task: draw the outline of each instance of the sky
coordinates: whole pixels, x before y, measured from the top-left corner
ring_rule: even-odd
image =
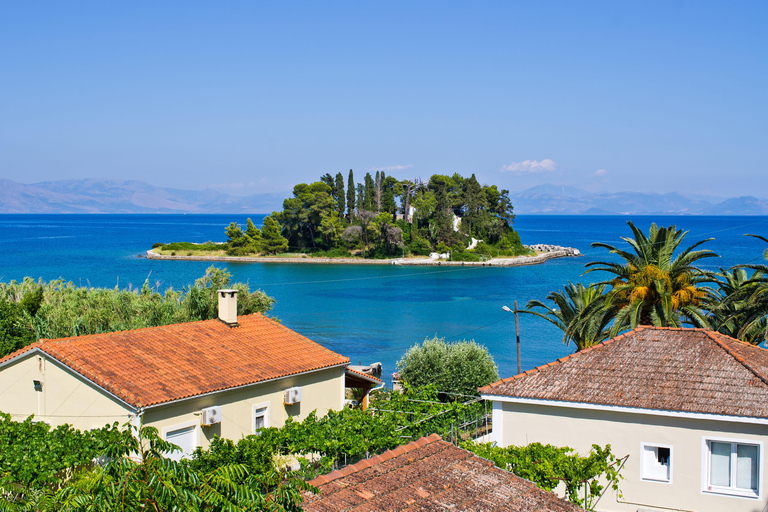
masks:
[[[27,183],[62,179],[105,178],[141,180],[156,186],[200,190],[208,188],[239,195],[289,191],[295,183],[316,181],[322,174],[353,171],[358,182],[366,172],[381,170],[394,177],[427,179],[432,173],[474,175],[482,182],[517,191],[543,183],[569,185],[593,191],[683,192],[717,196],[768,195],[768,1],[523,2],[299,2],[17,2],[0,0],[0,178]]]

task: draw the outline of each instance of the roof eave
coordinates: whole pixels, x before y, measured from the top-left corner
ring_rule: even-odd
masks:
[[[711,413],[703,413],[654,409],[648,409],[636,407],[620,406],[579,402],[573,402],[525,397],[516,397],[504,395],[495,395],[481,392],[481,398],[492,401],[533,405],[601,411],[668,417],[676,417],[680,418],[763,425],[768,425],[768,418],[762,417],[728,415]]]

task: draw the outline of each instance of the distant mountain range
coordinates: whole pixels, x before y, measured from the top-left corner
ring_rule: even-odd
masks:
[[[42,182],[33,184],[24,184],[9,180],[0,180],[0,213],[267,213],[282,209],[282,202],[290,192],[236,196],[212,190],[194,191],[155,187],[144,182],[106,179],[83,179]],[[749,196],[727,199],[688,195],[678,193],[654,194],[629,192],[607,193],[593,193],[573,187],[546,184],[509,195],[516,214],[609,215],[768,215],[768,200]]]
[[[604,215],[764,215],[768,215],[768,200],[748,196],[727,199],[687,195],[678,193],[654,194],[631,192],[605,193],[593,193],[572,187],[552,185],[540,185],[517,193],[509,194],[516,214]]]
[[[106,179],[83,179],[42,182],[33,184],[23,184],[9,180],[0,180],[0,213],[268,213],[281,209],[286,194],[259,194],[240,197],[212,190],[194,191],[155,187],[143,182]]]

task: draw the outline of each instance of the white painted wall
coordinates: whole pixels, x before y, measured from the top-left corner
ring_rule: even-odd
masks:
[[[559,446],[570,446],[582,454],[588,453],[592,444],[604,445],[610,444],[614,454],[620,457],[630,455],[622,472],[624,478],[620,485],[623,499],[608,491],[598,505],[597,510],[613,511],[662,510],[679,510],[703,512],[762,512],[766,506],[768,457],[768,426],[733,422],[659,416],[504,402],[494,402],[494,435],[500,446],[521,445],[537,442]],[[740,440],[762,444],[760,498],[737,497],[703,492],[703,440],[710,437]],[[642,442],[672,447],[672,483],[645,481],[640,478]]]

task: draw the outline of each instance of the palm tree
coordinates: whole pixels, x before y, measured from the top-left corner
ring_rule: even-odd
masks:
[[[734,272],[745,269],[750,269],[754,271],[750,279],[744,282],[741,290],[727,301],[733,304],[733,307],[738,307],[739,312],[737,337],[754,344],[758,344],[768,338],[768,265],[764,264],[752,265],[736,265]],[[756,238],[768,243],[768,238],[758,235],[748,234],[744,235]],[[763,258],[768,260],[768,248],[763,253]]]
[[[750,278],[744,268],[738,267],[729,272],[721,268],[719,273],[712,274],[711,280],[717,287],[709,304],[705,308],[709,311],[708,320],[713,329],[730,336],[754,344],[758,344],[764,340],[767,326],[765,302],[760,308],[760,302],[761,291],[766,289],[766,274],[759,271],[754,272]]]
[[[599,284],[586,287],[582,283],[573,284],[569,282],[565,287],[563,291],[551,292],[546,298],[556,304],[554,309],[539,301],[534,300],[527,302],[527,309],[536,308],[542,308],[547,312],[530,311],[526,312],[540,317],[552,323],[564,332],[563,341],[567,346],[572,339],[578,352],[608,338],[609,334],[607,326],[611,319],[610,313],[603,307],[606,297],[607,285]]]
[[[679,326],[685,323],[701,326],[708,326],[706,317],[699,307],[710,297],[710,290],[698,285],[706,281],[707,274],[693,265],[696,260],[719,256],[710,250],[693,250],[713,238],[699,241],[675,255],[688,231],[677,230],[674,225],[667,228],[651,224],[648,237],[630,221],[627,221],[635,238],[620,237],[632,247],[632,252],[620,249],[608,244],[597,242],[591,246],[605,248],[624,259],[623,263],[597,261],[588,263],[585,267],[592,267],[586,272],[603,271],[616,275],[613,279],[603,282],[612,286],[606,302],[607,311],[616,313],[611,332],[612,336],[626,328],[633,328],[638,325]]]

